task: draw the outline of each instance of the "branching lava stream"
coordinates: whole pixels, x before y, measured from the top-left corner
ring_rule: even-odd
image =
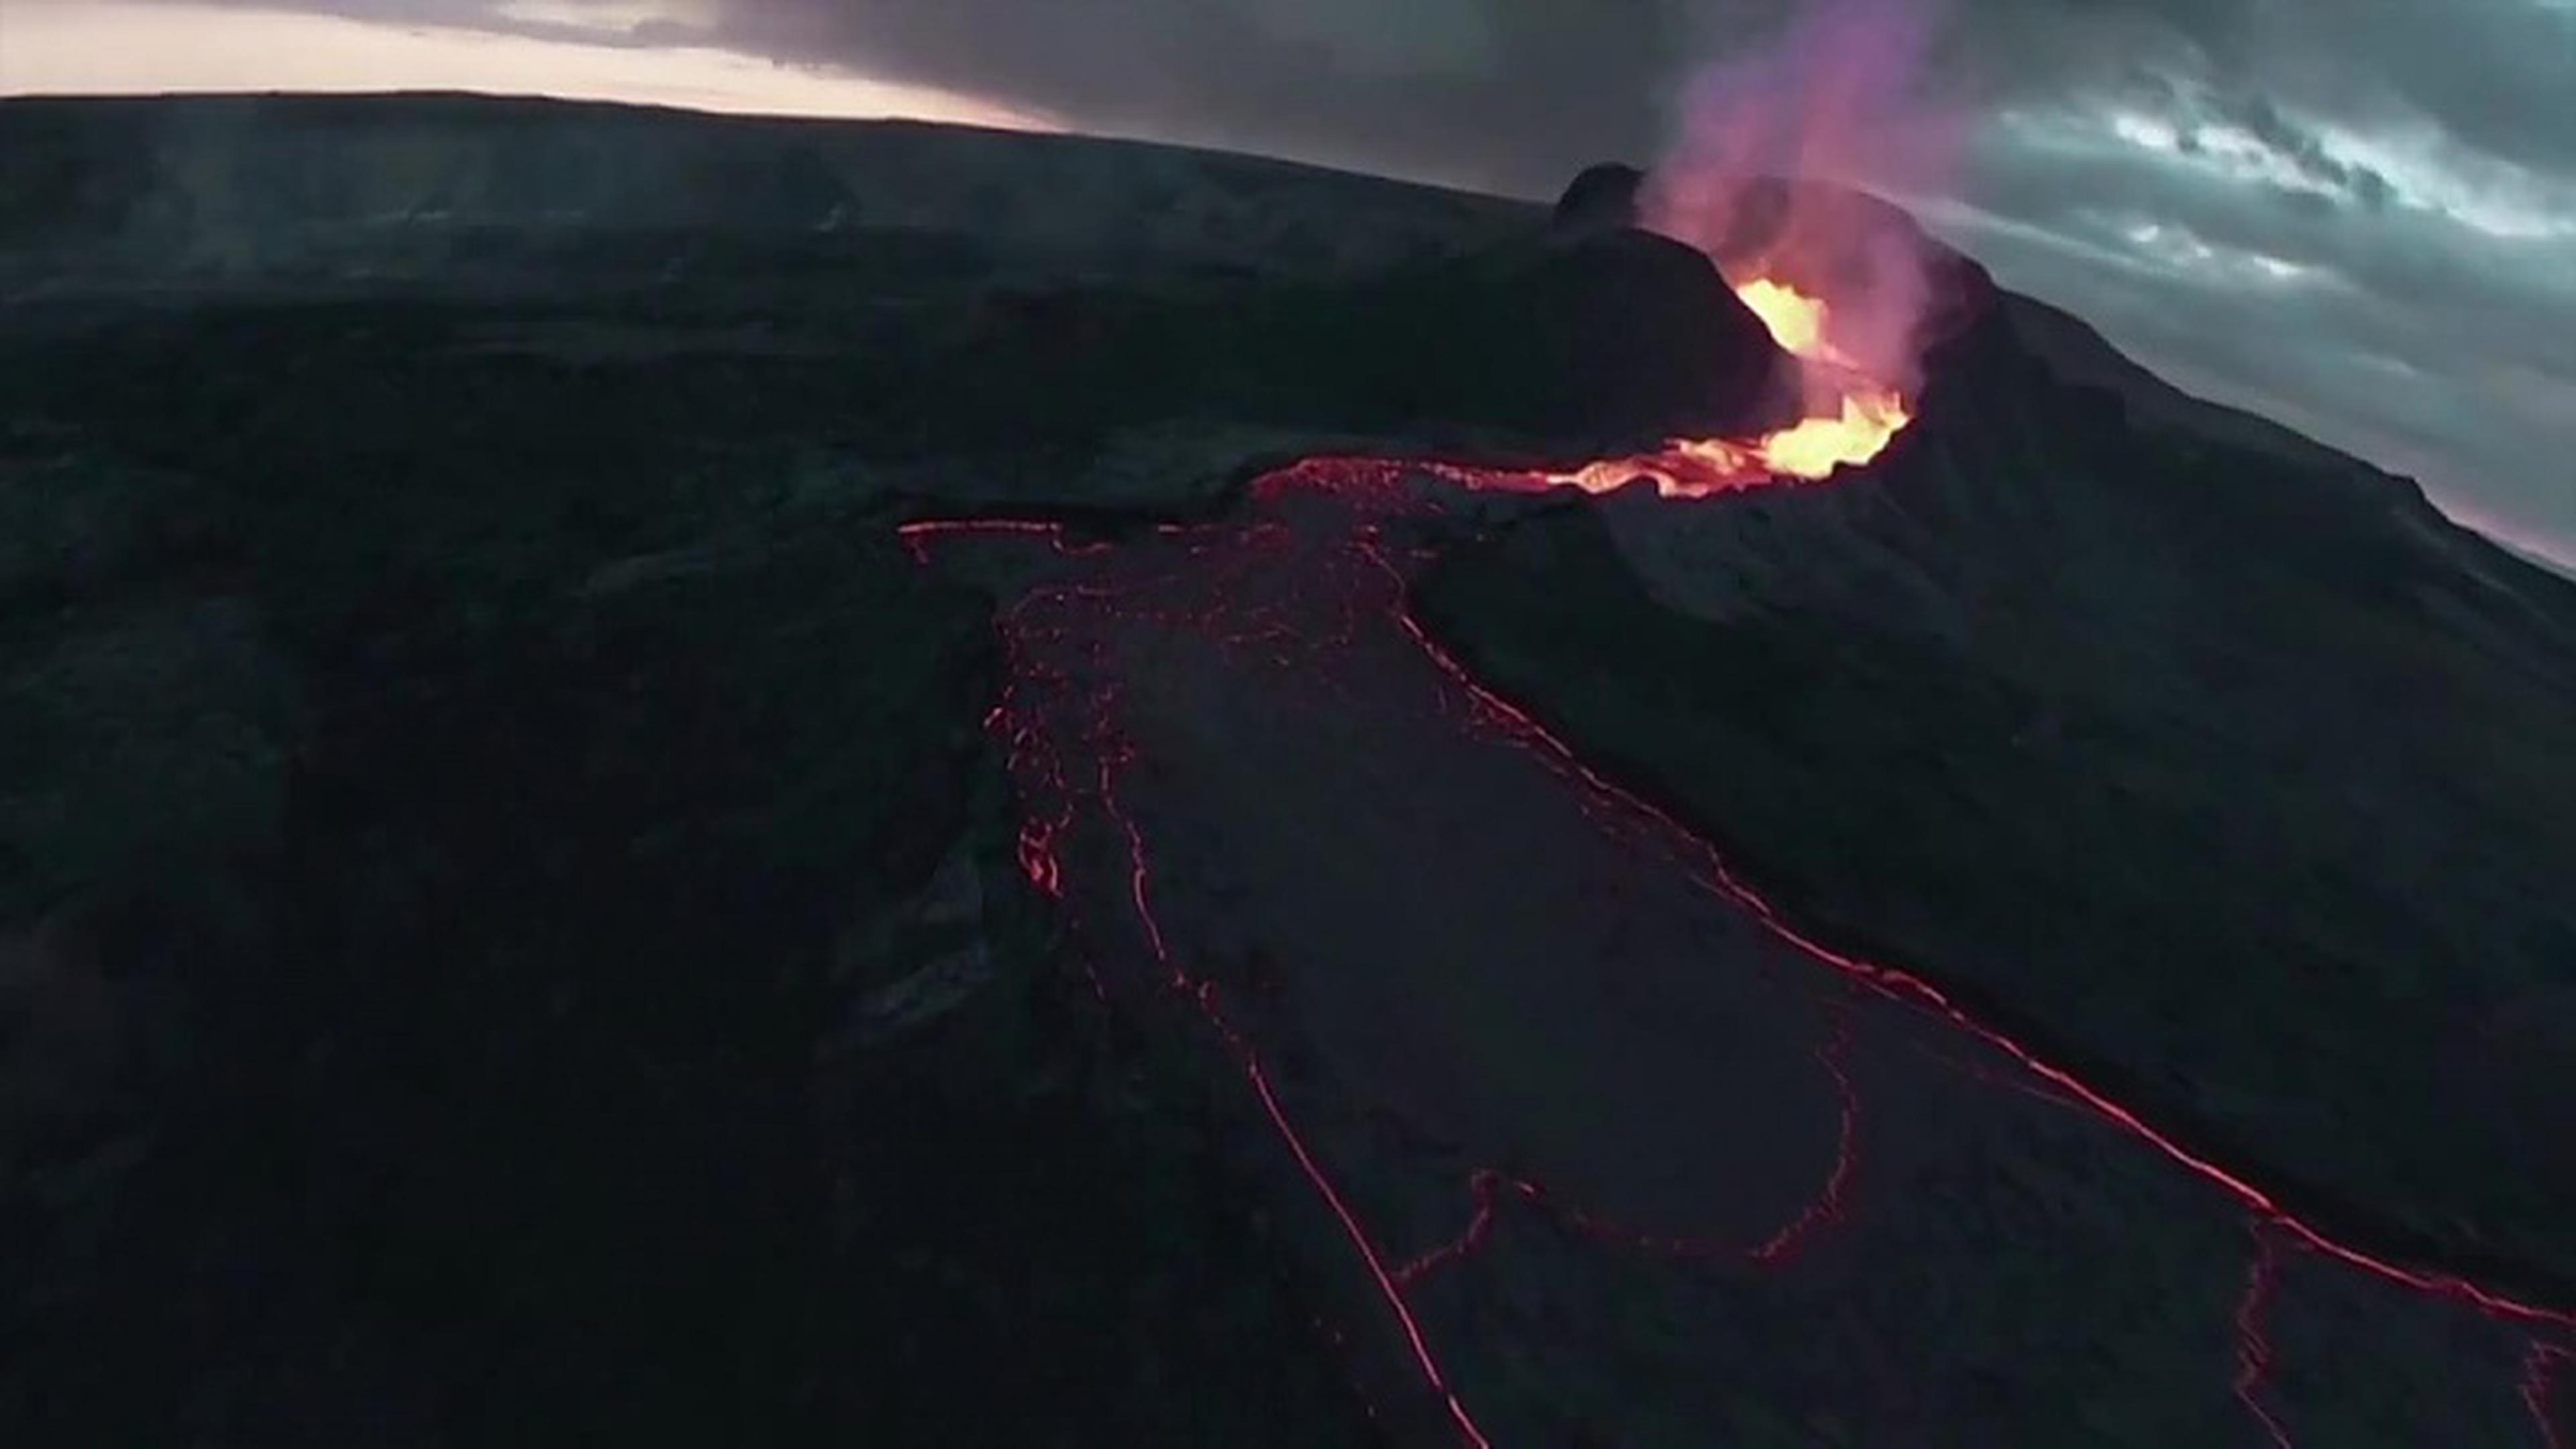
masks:
[[[2214,1345],[2201,1380],[2255,1444],[2294,1444],[2304,1410],[2271,1380],[2293,1348],[2273,1327],[2293,1267],[2357,1276],[2495,1333],[2496,1398],[2553,1447],[2552,1401],[2576,1341],[2576,1315],[2351,1247],[1901,969],[1840,952],[1793,926],[1690,829],[1597,773],[1526,713],[1475,681],[1407,609],[1407,580],[1449,538],[1471,529],[1479,491],[1604,490],[1643,476],[1669,497],[1721,493],[1870,457],[1907,420],[1905,401],[1850,374],[1834,415],[1749,442],[1690,442],[1556,476],[1354,458],[1314,458],[1255,480],[1238,517],[1101,543],[1039,518],[925,519],[901,529],[915,556],[1017,583],[997,623],[1010,671],[986,727],[1005,746],[1022,810],[1016,857],[1031,886],[1056,904],[1096,995],[1123,1011],[1175,999],[1205,1024],[1361,1267],[1406,1359],[1457,1441],[1485,1446],[1518,1372],[1458,1366],[1499,1320],[1458,1306],[1476,1274],[1516,1276],[1575,1248],[1706,1280],[1703,1297],[1760,1275],[1817,1274],[1816,1287],[1775,1311],[1829,1315],[1955,1227],[1923,1189],[1951,1164],[2066,1132],[2164,1166],[2138,1207],[2086,1207],[2087,1213],[2208,1214],[2217,1228],[2190,1231],[2193,1296],[2159,1308]],[[1517,864],[1521,836],[1465,823],[1460,871],[1529,881],[1531,901],[1441,895],[1445,858],[1404,880],[1401,864],[1447,801],[1530,817],[1529,849],[1580,852],[1593,883],[1555,888]],[[1802,1391],[1890,1425],[1953,1410],[1920,1358],[1943,1348],[1898,1345],[1889,1364]],[[1575,933],[1634,922],[1661,935],[1640,948],[1639,1003],[1587,1004],[1631,978]],[[1786,291],[1753,303],[1827,377],[1835,363]],[[1813,1326],[1846,1365],[1881,1353],[1886,1317]],[[1651,1022],[1668,1001],[1676,1044],[1669,1051],[1602,1014]],[[1406,804],[1415,762],[1437,760],[1445,799]],[[2089,1219],[2067,1219],[2067,1253],[2121,1240]],[[1586,1301],[1565,1270],[1532,1286],[1552,1304]],[[1679,1091],[1688,1116],[1635,1128]],[[1388,1147],[1379,1117],[1424,1137]],[[1462,911],[1496,919],[1441,936]]]

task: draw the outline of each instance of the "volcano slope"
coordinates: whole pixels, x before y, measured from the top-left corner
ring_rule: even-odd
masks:
[[[2249,450],[2185,399],[2119,402],[2076,381],[2146,388],[2099,342],[2013,298],[1940,360],[1922,421],[1867,475],[1696,505],[1528,498],[1510,473],[1290,461],[1355,449],[1471,462],[1583,459],[1679,430],[1759,426],[1778,359],[1711,278],[1633,233],[1536,246],[1537,209],[1234,158],[1062,139],[420,97],[0,105],[0,447],[5,447],[0,895],[8,1000],[5,1211],[16,1235],[0,1403],[16,1442],[476,1443],[707,1431],[787,1442],[2540,1443],[2566,1416],[2551,1199],[2475,1118],[2563,1102],[2565,1000],[2545,872],[2560,828],[2546,704],[2567,674],[2566,599],[2356,464]],[[2438,780],[2399,721],[2365,758],[2421,869],[2323,855],[2282,756],[2388,678],[2451,680],[2484,744]],[[2082,1076],[2040,1074],[2009,1045],[1794,940],[1729,883],[1768,889],[1811,935],[1917,968]],[[2315,958],[2252,951],[2387,911],[2397,887],[2424,933]],[[2080,1096],[2092,1083],[2289,1205],[2269,1213]],[[2358,1011],[2288,966],[2411,970],[2412,1013]],[[1593,778],[1441,653],[1448,649],[1659,803]],[[1498,341],[1634,330],[1650,344],[1571,360]],[[2186,974],[2115,936],[2153,930],[2235,967]],[[2178,810],[2233,860],[2140,846]],[[2056,773],[2013,773],[1995,728],[2049,742]],[[2430,1096],[2392,1104],[2377,1074],[2412,1059]],[[2203,781],[2173,740],[2239,743]],[[1933,845],[1980,847],[1973,893]]]
[[[2282,1194],[2418,1257],[2515,1277],[2563,1298],[2576,1272],[2576,1124],[2568,1091],[2576,1044],[2576,926],[2563,883],[2576,866],[2576,782],[2559,743],[2576,724],[2576,590],[2443,521],[2403,479],[2241,437],[2252,419],[2148,423],[2174,400],[2062,383],[2027,337],[2058,322],[2013,308],[1939,356],[1922,423],[1866,478],[1688,515],[1629,507],[1561,517],[1450,560],[1424,591],[1425,613],[1496,687],[1562,725],[1579,747],[1724,840],[1794,915],[1831,937],[1907,962],[2037,1033],[2224,1159],[2255,1163]]]

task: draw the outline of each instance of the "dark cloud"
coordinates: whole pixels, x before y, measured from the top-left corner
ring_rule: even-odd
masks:
[[[1480,0],[1410,0],[1404,4],[1310,0],[1024,0],[722,0],[715,30],[729,43],[797,57],[842,59],[873,73],[1011,98],[1098,128],[1334,158],[1502,189],[1528,190],[1562,178],[1590,158],[1648,150],[1657,135],[1657,87],[1674,78],[1665,59],[1686,49],[1688,8],[1652,0],[1596,0],[1584,6]]]

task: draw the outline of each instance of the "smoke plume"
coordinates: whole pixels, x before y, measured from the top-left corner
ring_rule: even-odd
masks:
[[[1931,301],[1931,243],[1899,212],[1854,189],[1864,185],[1905,196],[1947,191],[1970,117],[1930,96],[1921,83],[1939,25],[1938,0],[1806,0],[1771,44],[1743,47],[1699,71],[1682,91],[1672,142],[1650,175],[1642,205],[1648,226],[1707,251],[1737,285],[1767,277],[1827,303],[1823,341],[1850,370],[1910,394],[1919,387],[1922,324]],[[1842,390],[1830,379],[1810,376],[1811,407]]]

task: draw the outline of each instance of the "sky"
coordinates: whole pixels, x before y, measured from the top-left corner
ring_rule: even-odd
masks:
[[[1871,50],[1878,31],[1905,29],[1909,42],[1823,80],[1885,124],[1875,140],[1836,148],[1837,177],[1891,191],[2010,286],[2082,314],[2134,356],[2193,392],[2258,411],[2420,481],[2455,517],[2562,560],[2576,558],[2576,0],[1820,0],[1845,7],[1836,50]],[[457,87],[806,114],[897,115],[1102,132],[1241,149],[1544,199],[1597,159],[1653,160],[1686,143],[1710,78],[1775,51],[1796,0],[270,0],[0,0],[0,92]]]

